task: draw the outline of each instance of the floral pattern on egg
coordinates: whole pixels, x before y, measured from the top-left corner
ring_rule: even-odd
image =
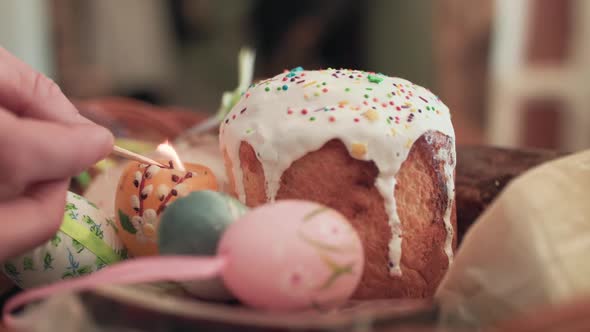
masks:
[[[41,286],[62,280],[86,275],[102,269],[107,263],[86,246],[82,238],[77,239],[64,232],[64,225],[69,222],[81,225],[85,231],[86,237],[91,237],[96,241],[100,242],[109,247],[118,260],[127,258],[127,252],[117,235],[119,231],[114,222],[103,214],[93,203],[74,193],[68,192],[66,204],[64,208],[64,222],[58,232],[45,244],[19,256],[11,258],[2,264],[3,272],[18,285],[26,289]]]
[[[313,272],[298,264],[288,271],[282,274],[281,278],[282,280],[281,284],[282,290],[285,294],[290,295],[298,295],[306,293],[314,287],[314,277]]]
[[[337,263],[338,259],[333,258],[334,255],[338,256],[345,253],[358,251],[358,243],[355,241],[357,236],[354,230],[349,223],[344,223],[340,220],[341,216],[333,210],[326,207],[321,206],[303,216],[303,221],[298,231],[298,237],[304,242],[314,248],[324,265],[330,272],[329,276],[320,283],[313,286],[317,290],[329,289],[340,277],[347,275],[352,275],[357,262],[353,261],[345,263]],[[305,279],[302,275],[296,274],[292,274],[292,287],[302,282],[298,279]],[[335,218],[323,218],[318,216],[326,213],[331,213],[335,215]]]

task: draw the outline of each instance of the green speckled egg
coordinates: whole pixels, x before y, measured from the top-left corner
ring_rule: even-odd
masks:
[[[216,254],[218,244],[225,229],[232,223],[248,211],[248,208],[235,199],[222,193],[207,190],[191,192],[188,196],[178,199],[167,207],[162,216],[158,231],[158,246],[160,255],[188,255],[211,256]],[[229,300],[231,296],[219,278],[214,280],[184,283],[186,290],[198,297],[211,300]]]

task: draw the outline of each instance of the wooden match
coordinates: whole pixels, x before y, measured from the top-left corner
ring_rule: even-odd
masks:
[[[150,164],[160,166],[158,167],[168,168],[168,166],[154,160],[138,154],[117,146],[114,146],[113,150],[113,154],[121,157],[139,162],[145,164]]]

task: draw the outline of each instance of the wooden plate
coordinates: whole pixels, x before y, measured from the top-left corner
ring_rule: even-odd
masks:
[[[429,300],[384,300],[352,302],[341,308],[327,312],[311,311],[295,313],[269,313],[243,307],[237,304],[225,304],[205,302],[184,296],[182,291],[176,286],[169,284],[160,286],[109,287],[86,293],[81,298],[84,305],[96,321],[105,326],[115,326],[140,329],[144,331],[160,331],[155,327],[166,328],[162,330],[191,330],[216,331],[220,329],[255,331],[285,331],[289,330],[312,331],[340,331],[371,327],[381,329],[404,326],[411,326],[425,328],[434,326],[437,318],[437,307]]]

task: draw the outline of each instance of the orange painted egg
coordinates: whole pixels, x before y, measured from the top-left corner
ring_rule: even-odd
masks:
[[[116,221],[120,228],[119,236],[132,256],[154,255],[158,253],[157,244],[157,231],[162,213],[169,204],[179,197],[183,197],[194,191],[203,190],[218,190],[217,182],[214,174],[209,168],[196,164],[185,164],[186,171],[170,168],[163,168],[158,166],[141,164],[137,162],[131,162],[126,167],[121,177],[117,188],[115,204],[116,214]]]

